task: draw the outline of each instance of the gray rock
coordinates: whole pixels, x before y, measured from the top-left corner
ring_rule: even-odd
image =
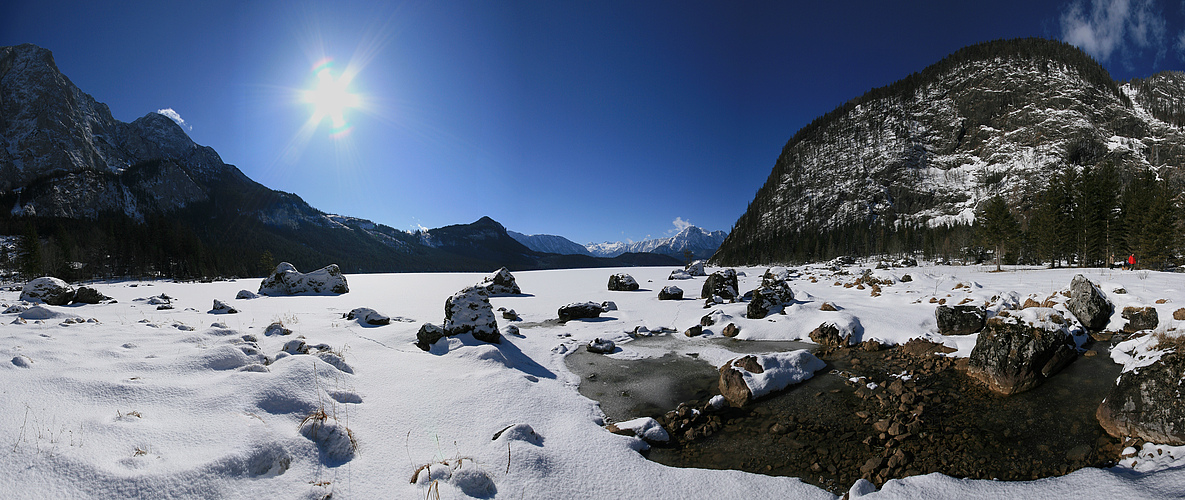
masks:
[[[608,283],[608,290],[613,291],[635,291],[639,289],[639,286],[636,280],[628,274],[619,273],[610,276]]]
[[[349,293],[349,288],[346,279],[337,265],[333,264],[309,273],[301,273],[288,262],[281,262],[272,274],[261,282],[259,294],[272,296],[295,295],[324,295]]]
[[[87,286],[80,286],[77,290],[72,300],[74,303],[93,304],[98,304],[105,301],[111,300],[111,298],[99,292],[95,289]]]
[[[682,300],[684,295],[683,290],[676,286],[665,286],[660,292],[658,296],[659,300]]]
[[[588,352],[595,353],[608,354],[614,352],[616,347],[614,341],[597,338],[585,345]]]
[[[218,299],[214,299],[212,308],[208,313],[215,314],[235,314],[239,312],[238,310],[222,301]]]
[[[701,291],[701,298],[707,299],[716,297],[720,297],[725,300],[734,300],[739,296],[738,289],[739,288],[736,271],[733,269],[725,269],[711,274],[705,282]]]
[[[437,325],[428,323],[422,325],[417,333],[417,340],[416,345],[425,351],[429,350],[433,344],[445,336],[444,329]]]
[[[701,260],[697,260],[689,264],[685,268],[685,272],[689,275],[694,277],[697,276],[705,276],[707,275],[704,269],[705,262]]]
[[[493,309],[489,302],[489,295],[485,287],[471,286],[460,291],[447,299],[445,305],[445,318],[443,329],[446,335],[450,336],[465,333],[470,333],[478,340],[498,344],[500,335]]]
[[[1115,437],[1136,437],[1156,443],[1177,446],[1185,445],[1185,398],[1180,397],[1181,381],[1185,376],[1185,353],[1168,351],[1157,362],[1122,374],[1116,384],[1097,409],[1096,416],[1100,424],[1107,433]]]
[[[259,295],[253,292],[244,289],[239,291],[236,295],[235,299],[254,299],[259,297]]]
[[[1128,321],[1123,328],[1124,332],[1131,333],[1143,330],[1151,330],[1156,329],[1159,323],[1158,313],[1154,307],[1133,307],[1129,306],[1122,309],[1121,316]]]
[[[60,279],[52,277],[41,277],[33,280],[24,285],[21,293],[20,300],[28,302],[42,302],[49,305],[67,305],[72,301],[75,295],[75,290],[64,281]]]
[[[1045,379],[1056,373],[1077,358],[1077,350],[1063,319],[1054,312],[1052,324],[1030,324],[1015,318],[1001,315],[988,319],[971,353],[968,366],[968,375],[986,384],[992,391],[1005,395],[1009,395],[1025,391],[1037,386]]]
[[[784,307],[791,304],[794,299],[794,293],[785,281],[777,280],[770,280],[763,277],[763,285],[757,289],[753,291],[751,299],[747,306],[746,315],[749,319],[763,319],[771,313],[782,311]]]
[[[375,326],[389,325],[391,318],[378,312],[373,309],[364,307],[362,308],[355,308],[345,315],[344,319],[351,320],[356,320],[361,324]]]
[[[503,267],[491,275],[485,278],[478,286],[486,288],[490,295],[506,294],[515,295],[522,293],[520,288],[513,276],[506,267]]]
[[[983,306],[961,305],[950,306],[946,305],[940,305],[935,310],[935,317],[938,327],[938,332],[943,335],[969,335],[983,330],[986,319],[986,310]]]
[[[675,270],[671,272],[667,280],[685,280],[690,279],[693,277],[685,271],[681,270]]]
[[[282,322],[277,321],[270,324],[266,327],[264,332],[265,336],[282,335],[289,335],[293,333],[292,331],[284,326]],[[226,328],[224,324],[219,328]]]
[[[1072,280],[1070,287],[1071,297],[1065,304],[1069,310],[1087,330],[1096,331],[1102,331],[1110,321],[1110,317],[1113,312],[1113,306],[1096,285],[1079,273]]]
[[[561,307],[558,310],[558,316],[560,321],[564,322],[576,319],[593,318],[598,318],[604,310],[603,306],[594,302],[586,302],[584,303],[571,303]]]

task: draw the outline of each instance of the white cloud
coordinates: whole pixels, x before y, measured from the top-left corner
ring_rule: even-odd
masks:
[[[1185,31],[1182,31],[1179,35],[1175,45],[1179,57],[1183,60],[1185,60]]]
[[[192,126],[188,125],[182,117],[176,111],[171,108],[165,108],[159,109],[156,112],[171,119],[179,125],[189,130],[192,130]]]
[[[1091,0],[1088,6],[1085,0],[1077,0],[1069,5],[1061,17],[1062,38],[1067,42],[1079,47],[1101,62],[1106,62],[1116,53],[1126,60],[1129,52],[1139,52],[1150,48],[1156,50],[1156,62],[1160,60],[1165,54],[1166,22],[1161,11],[1157,9],[1154,0]]]
[[[683,230],[692,225],[689,221],[685,220],[680,217],[678,217],[672,222],[675,227],[675,229],[669,232],[677,233]]]

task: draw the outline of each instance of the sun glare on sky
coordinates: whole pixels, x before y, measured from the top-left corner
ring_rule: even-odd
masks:
[[[361,103],[360,97],[356,94],[350,92],[348,88],[350,81],[346,74],[338,77],[333,73],[333,61],[330,57],[318,62],[313,69],[316,79],[314,87],[302,93],[303,101],[313,106],[313,115],[309,121],[315,125],[327,118],[331,120],[332,127],[330,136],[335,139],[347,136],[353,126],[345,119],[345,113],[347,109],[360,107]]]

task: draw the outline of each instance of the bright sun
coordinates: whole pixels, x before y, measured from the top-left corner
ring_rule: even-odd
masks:
[[[330,136],[341,137],[348,133],[351,126],[345,119],[345,110],[349,108],[358,108],[361,103],[360,97],[348,91],[349,79],[345,76],[336,79],[331,68],[331,60],[325,60],[316,66],[313,70],[316,76],[316,83],[314,89],[303,91],[303,100],[314,107],[313,116],[311,122],[318,123],[327,118],[331,119],[333,128]]]

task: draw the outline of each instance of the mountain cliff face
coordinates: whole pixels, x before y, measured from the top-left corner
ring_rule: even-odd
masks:
[[[933,228],[970,224],[981,201],[998,194],[1017,212],[1032,208],[1034,194],[1046,187],[1055,172],[1111,164],[1126,177],[1151,169],[1162,177],[1178,179],[1185,152],[1185,134],[1180,127],[1185,89],[1182,73],[1167,73],[1118,85],[1099,64],[1077,49],[1061,42],[1034,39],[987,42],[962,49],[940,62],[887,87],[872,90],[812,122],[786,143],[770,174],[713,259],[722,264],[792,261],[791,242],[808,235],[851,228]]]
[[[561,236],[541,234],[528,235],[512,231],[508,231],[509,235],[520,243],[535,251],[565,255],[592,255],[585,247]]]

